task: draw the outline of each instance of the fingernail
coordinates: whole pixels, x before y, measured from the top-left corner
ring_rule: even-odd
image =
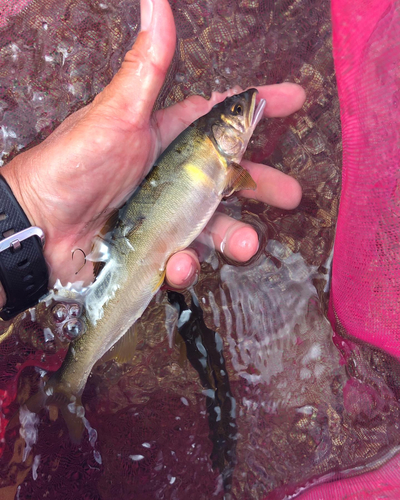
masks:
[[[195,267],[192,263],[188,271],[188,272],[183,281],[185,283],[192,279],[192,275],[194,275]]]
[[[153,6],[153,0],[141,0],[140,6],[141,20],[141,31],[147,31],[150,27],[152,21],[154,4]]]
[[[198,283],[199,279],[199,272],[196,270],[195,274],[193,275],[192,280],[189,286],[194,286]]]

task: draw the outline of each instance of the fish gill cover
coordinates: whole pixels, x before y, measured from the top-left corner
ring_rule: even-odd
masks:
[[[284,211],[249,200],[228,200],[225,211],[252,224],[260,234],[260,251],[248,265],[238,267],[214,254],[204,265],[192,297],[158,294],[138,324],[136,349],[129,364],[120,365],[110,360],[94,369],[83,396],[87,433],[80,447],[71,443],[63,420],[43,411],[39,418],[21,409],[22,428],[5,433],[6,423],[35,389],[44,373],[60,366],[65,351],[53,337],[47,314],[27,315],[12,325],[5,324],[0,346],[1,442],[0,486],[1,498],[186,499],[232,498],[237,499],[288,498],[300,494],[308,485],[347,478],[312,488],[302,496],[310,498],[371,495],[384,491],[388,498],[398,498],[399,478],[392,474],[394,460],[374,471],[396,453],[400,442],[399,419],[400,406],[398,266],[399,180],[398,176],[399,2],[369,0],[357,8],[356,2],[337,0],[333,3],[335,52],[344,132],[344,181],[340,216],[337,222],[341,182],[341,123],[332,52],[331,4],[323,0],[245,0],[239,1],[181,0],[171,2],[178,31],[177,51],[157,106],[164,107],[195,93],[208,96],[214,90],[290,81],[303,85],[308,97],[303,109],[289,118],[263,121],[254,136],[247,155],[297,177],[303,188],[303,200],[296,210]],[[0,140],[3,164],[22,149],[43,140],[68,114],[89,102],[109,82],[138,33],[139,2],[128,0],[27,0],[10,3],[0,0]],[[180,341],[176,347],[167,337],[179,327]],[[338,223],[332,281],[330,277],[335,228]],[[348,334],[372,343],[375,347],[348,338]],[[326,318],[328,310],[335,332]]]

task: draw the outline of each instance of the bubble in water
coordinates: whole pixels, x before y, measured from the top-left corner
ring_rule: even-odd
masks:
[[[63,304],[57,304],[52,308],[52,313],[54,318],[57,323],[60,323],[66,320],[68,316],[68,311],[67,307]]]
[[[81,336],[85,331],[85,328],[83,322],[76,318],[69,320],[64,326],[63,329],[63,333],[66,339],[66,340],[71,341],[75,340]]]
[[[80,304],[76,303],[75,303],[71,305],[69,309],[69,313],[70,317],[75,317],[75,318],[80,316],[82,312],[82,308]]]
[[[180,83],[184,82],[186,79],[186,78],[185,74],[181,73],[177,73],[175,76],[175,80]]]

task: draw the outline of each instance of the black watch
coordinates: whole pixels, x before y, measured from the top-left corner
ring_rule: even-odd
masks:
[[[46,262],[43,254],[44,240],[44,232],[39,228],[31,225],[23,210],[14,196],[4,177],[0,173],[0,280],[6,295],[6,303],[0,312],[0,318],[7,321],[21,312],[37,304],[39,300],[48,290],[48,284],[49,276]]]

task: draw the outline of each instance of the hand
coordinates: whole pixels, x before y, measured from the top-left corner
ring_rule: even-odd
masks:
[[[89,261],[82,267],[84,255],[76,251],[72,260],[73,249],[82,249],[86,254],[90,253],[92,240],[114,208],[121,206],[149,170],[156,158],[180,132],[219,101],[223,100],[226,94],[213,94],[211,101],[195,96],[152,115],[152,109],[165,77],[174,52],[176,35],[173,17],[167,0],[141,0],[141,30],[133,47],[126,55],[121,68],[107,87],[87,106],[69,117],[41,144],[18,156],[2,169],[3,174],[32,224],[42,228],[46,236],[45,256],[50,268],[50,286],[59,278],[64,285],[69,281],[83,280],[87,283],[93,280],[92,265]],[[293,208],[300,202],[301,190],[296,180],[272,168],[249,162],[242,162],[257,183],[257,191],[239,193],[287,209]],[[238,261],[246,261],[257,251],[258,241],[256,231],[246,224],[233,220],[222,214],[216,214],[206,228],[218,250],[224,240],[224,254]],[[259,87],[260,96],[267,100],[265,115],[271,117],[285,116],[301,108],[305,98],[303,89],[293,83]],[[167,264],[167,282],[173,287],[184,288],[195,280],[200,265],[194,250],[188,249],[173,256]]]

